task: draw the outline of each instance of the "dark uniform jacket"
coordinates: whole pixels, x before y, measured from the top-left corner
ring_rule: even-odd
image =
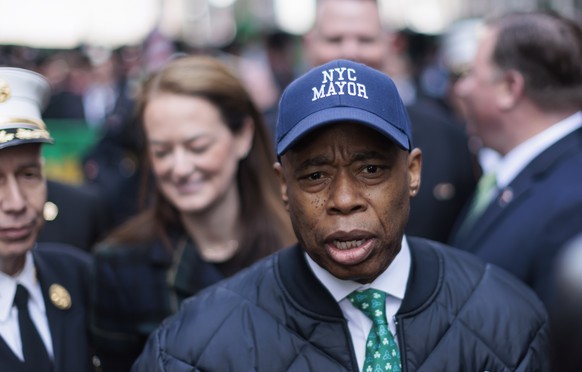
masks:
[[[180,311],[166,321],[150,338],[142,354],[131,371],[359,371],[348,327],[339,306],[310,270],[300,247],[296,246],[272,256],[241,273],[184,302]],[[396,317],[397,335],[404,371],[549,371],[547,316],[544,307],[532,291],[506,272],[458,250],[425,240],[409,238],[412,260],[411,271],[405,296]]]
[[[38,242],[51,242],[62,243],[82,249],[90,253],[94,244],[103,238],[109,228],[107,220],[107,210],[102,200],[94,193],[82,187],[49,180],[47,184],[47,201],[55,204],[58,212],[54,218],[46,221],[38,237]]]
[[[91,363],[92,352],[88,329],[89,277],[91,262],[91,257],[78,249],[60,244],[40,243],[32,252],[34,259],[37,276],[40,284],[45,303],[49,327],[52,338],[54,355],[53,370],[57,372],[82,372],[92,370]],[[18,359],[6,345],[0,349],[0,371],[18,371]],[[57,284],[65,288],[70,296],[70,308],[58,307],[50,296],[51,292],[50,288],[53,284]],[[56,296],[57,301],[63,297]],[[64,300],[64,305],[68,301]]]

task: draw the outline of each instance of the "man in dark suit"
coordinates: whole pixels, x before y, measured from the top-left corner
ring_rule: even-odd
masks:
[[[410,217],[406,229],[407,234],[425,237],[443,242],[447,240],[454,223],[465,203],[473,191],[476,183],[475,171],[464,131],[447,120],[443,114],[430,105],[421,100],[412,100],[406,105],[412,124],[412,134],[414,145],[423,151],[422,185],[416,198],[412,200]],[[316,66],[338,58],[348,59],[362,63],[381,71],[388,71],[388,61],[402,57],[391,47],[392,35],[382,27],[377,0],[318,0],[314,27],[304,37],[304,50],[309,66]],[[399,88],[399,92],[403,96],[403,89]]]
[[[527,283],[547,302],[551,283],[553,261],[562,246],[582,229],[582,114],[579,110],[582,99],[582,29],[572,21],[551,13],[533,12],[510,14],[489,22],[485,28],[469,73],[456,84],[455,91],[466,107],[468,123],[481,138],[484,144],[500,153],[502,157],[494,172],[483,177],[478,186],[479,191],[458,224],[451,243],[505,268]]]
[[[0,68],[0,371],[45,371],[74,372],[90,370],[90,352],[87,324],[87,312],[90,262],[90,256],[78,249],[59,244],[37,243],[37,237],[44,222],[43,213],[47,192],[41,152],[41,143],[53,143],[40,114],[40,108],[47,102],[50,87],[42,76],[27,70],[12,68]]]

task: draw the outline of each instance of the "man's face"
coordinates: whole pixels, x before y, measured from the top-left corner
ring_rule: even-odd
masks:
[[[280,178],[283,198],[286,203],[298,241],[314,261],[338,278],[366,283],[372,281],[387,268],[400,249],[402,236],[409,212],[409,198],[417,192],[420,182],[421,154],[417,148],[410,153],[402,150],[387,138],[372,129],[353,123],[339,123],[330,125],[309,134],[282,157],[282,163],[276,163],[275,168]]]
[[[500,117],[502,113],[504,91],[505,87],[502,73],[492,61],[492,55],[496,39],[496,33],[488,28],[481,39],[469,72],[454,85],[454,92],[459,99],[466,117],[469,132],[480,137],[485,145],[500,151],[504,146],[500,141],[505,141],[507,136],[500,136]]]
[[[321,0],[318,6],[314,28],[305,36],[304,41],[306,56],[311,66],[317,66],[335,59],[347,59],[365,64],[383,72],[386,59],[388,54],[389,42],[388,34],[382,29],[377,4],[373,1],[335,0]]]
[[[0,269],[11,275],[15,273],[12,269],[20,269],[19,265],[23,263],[24,253],[34,246],[37,236],[43,224],[43,209],[46,198],[46,182],[44,177],[41,157],[40,144],[26,144],[0,149]],[[12,265],[16,262],[16,266]]]

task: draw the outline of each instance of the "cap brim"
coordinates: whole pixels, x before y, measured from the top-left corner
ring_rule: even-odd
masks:
[[[0,150],[6,148],[20,145],[36,143],[44,143],[53,144],[54,142],[55,141],[51,138],[48,139],[44,138],[37,138],[33,139],[17,139],[9,141],[4,143],[0,143]]]
[[[374,114],[362,109],[353,107],[333,107],[318,111],[306,117],[296,124],[284,137],[280,139],[277,145],[277,155],[280,156],[289,150],[293,145],[307,134],[318,128],[331,124],[341,122],[356,122],[375,130],[387,137],[404,150],[411,151],[411,145],[406,134],[396,126]]]

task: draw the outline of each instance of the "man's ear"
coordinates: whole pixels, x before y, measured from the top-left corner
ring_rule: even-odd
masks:
[[[417,195],[420,188],[421,182],[422,156],[422,151],[418,148],[414,148],[408,155],[409,186],[409,196],[414,197]]]
[[[273,167],[276,174],[279,180],[280,184],[280,190],[282,199],[286,209],[288,210],[288,203],[287,184],[283,169],[281,162],[276,162]]]
[[[519,72],[515,70],[509,70],[504,72],[503,73],[502,82],[499,89],[498,104],[500,109],[504,111],[513,108],[520,100],[523,97],[525,89],[525,84],[523,75]]]

